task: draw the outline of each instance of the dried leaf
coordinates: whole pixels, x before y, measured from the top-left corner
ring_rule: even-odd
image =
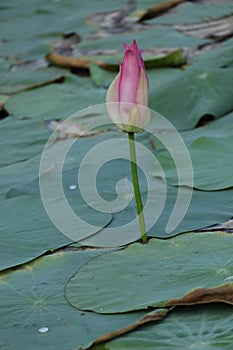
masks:
[[[213,20],[201,23],[197,23],[184,25],[177,25],[173,28],[185,34],[198,37],[201,38],[226,38],[231,36],[233,32],[233,16],[230,16],[222,18]]]
[[[179,5],[181,3],[185,2],[185,0],[171,0],[157,4],[154,6],[149,8],[142,13],[139,18],[138,21],[141,22],[145,20],[153,18],[160,15],[169,10],[175,6]]]
[[[214,288],[199,288],[187,294],[182,298],[178,299],[173,299],[169,300],[166,306],[189,305],[200,304],[216,302],[222,302],[233,305],[233,284],[229,284]],[[230,277],[233,279],[233,275],[229,277],[225,279],[229,281],[230,283]]]
[[[57,135],[57,140],[62,140],[74,138],[79,137],[84,137],[91,136],[95,135],[99,133],[99,131],[87,131],[80,125],[71,121],[67,120],[63,121],[52,120],[48,120],[44,122],[47,129],[52,131],[56,131]]]
[[[93,344],[94,345],[101,344],[99,343],[105,342],[120,336],[133,330],[145,324],[154,322],[161,321],[172,308],[170,309],[161,309],[163,308],[155,310],[147,314],[135,322],[129,325],[115,331],[108,333],[97,338]]]

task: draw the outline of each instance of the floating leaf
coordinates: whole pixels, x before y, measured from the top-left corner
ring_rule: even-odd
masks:
[[[102,218],[103,214],[99,207],[100,197],[107,202],[105,211],[111,212],[110,205],[115,200],[118,193],[118,202],[126,209],[114,212],[113,220],[108,224],[107,229],[119,227],[119,237],[122,233],[122,227],[136,218],[135,204],[132,200],[131,187],[124,187],[120,193],[116,191],[116,184],[123,179],[131,179],[129,162],[125,159],[118,158],[128,154],[128,144],[122,142],[122,135],[118,133],[106,133],[88,138],[81,138],[76,142],[68,140],[54,144],[51,148],[51,163],[52,169],[48,168],[49,172],[44,180],[48,179],[48,190],[57,193],[57,172],[62,174],[62,183],[68,203],[71,199],[71,205],[79,213],[89,222],[92,216]],[[140,150],[138,154],[138,164],[146,161],[148,171],[144,174],[140,169],[139,173],[143,204],[148,200],[148,180],[150,184],[149,203],[145,212],[146,218],[146,223],[150,236],[157,237],[170,237],[180,233],[199,229],[229,220],[232,216],[232,189],[208,192],[199,191],[184,187],[179,187],[179,199],[181,207],[176,204],[178,193],[177,187],[169,186],[165,189],[163,181],[154,177],[151,173],[156,157],[151,159],[146,157],[144,151]],[[36,159],[3,168],[6,177],[0,181],[0,190],[8,198],[25,195],[39,195],[38,177],[39,171]],[[104,229],[84,244],[90,245],[105,246],[110,244],[108,230]],[[97,149],[98,145],[105,148],[86,166],[79,167],[83,158],[89,151]],[[124,234],[125,241],[119,245],[139,239],[137,228],[133,228]],[[96,212],[89,211],[87,204],[85,216],[85,206],[79,194],[80,188],[84,194],[88,195],[87,203],[92,205],[96,208]],[[62,171],[59,170],[60,155],[66,147],[71,147],[71,142],[74,142],[64,162]],[[146,135],[142,140],[143,144],[150,149],[150,141]],[[77,175],[80,170],[83,174],[82,183],[78,182]],[[116,242],[118,234],[112,231],[112,243]],[[186,179],[187,169],[181,170],[182,180]],[[76,191],[70,191],[68,186],[76,184]],[[118,148],[108,146],[108,141],[118,145]],[[93,188],[93,182],[98,190],[98,196]],[[169,230],[167,225],[169,221],[173,222]],[[180,223],[175,220],[184,215]],[[202,203],[202,215],[200,215],[200,203]],[[191,198],[191,202],[187,202],[187,198]],[[176,213],[172,212],[176,206]],[[99,170],[96,174],[96,165]],[[14,176],[17,171],[18,177]],[[159,158],[160,154],[155,154]]]
[[[10,7],[8,1],[4,0],[1,3],[1,10],[4,20],[1,24],[1,28],[2,52],[7,56],[15,56],[26,59],[32,59],[44,57],[47,52],[51,51],[53,44],[56,40],[60,39],[63,33],[78,32],[81,36],[93,33],[95,30],[87,24],[86,18],[90,15],[90,7],[82,4],[78,6],[76,0],[69,0],[65,5],[61,2],[38,3],[33,2],[29,6],[26,0],[23,0],[20,4],[15,0],[12,1]],[[111,2],[104,2],[104,10],[114,10],[125,4],[125,1],[120,0],[117,3]],[[91,11],[99,11],[101,6],[98,0],[92,0]]]
[[[233,65],[233,38],[232,38],[225,41],[217,46],[211,50],[209,50],[193,58],[190,63],[191,63],[192,67],[199,67],[203,68],[205,66],[210,68],[211,67],[232,67]]]
[[[0,89],[0,93],[5,94],[10,94],[25,90],[27,90],[38,87],[50,84],[56,82],[62,82],[65,77],[65,72],[58,69],[50,68],[45,69],[41,69],[35,70],[23,69],[14,71],[4,74],[1,78]]]
[[[204,22],[199,22],[195,24],[191,24],[179,25],[174,26],[175,29],[185,34],[201,38],[212,38],[216,40],[221,41],[228,37],[230,37],[232,33],[231,23],[232,23],[233,16],[228,16],[228,14],[225,18],[215,19],[211,21],[209,20],[203,23]]]
[[[156,84],[156,80],[151,82],[150,103],[150,107],[160,113],[165,117],[178,129],[189,129],[194,127],[203,115],[212,115],[216,117],[222,116],[232,110],[233,106],[232,93],[233,95],[233,87],[232,83],[233,75],[233,69],[206,69],[190,68],[183,72],[183,74],[165,83],[160,86]]]
[[[162,57],[157,57],[145,58],[145,65],[146,69],[158,68],[165,67],[179,67],[185,64],[186,62],[186,60],[182,50],[176,50]]]
[[[143,349],[152,350],[156,349],[160,350],[169,349],[175,350],[186,349],[201,349],[210,350],[214,349],[231,350],[233,339],[233,317],[232,306],[220,305],[215,305],[197,306],[175,309],[171,314],[158,324],[148,325],[144,327],[106,343],[92,348],[94,350],[120,350],[124,349],[131,350],[139,350]]]
[[[227,16],[233,12],[233,6],[231,2],[227,3],[215,4],[214,7],[212,1],[205,1],[205,3],[186,3],[179,5],[179,6],[174,13],[170,13],[150,21],[150,23],[160,23],[173,24],[194,23],[206,21],[224,16]],[[192,16],[189,14],[192,13]]]
[[[142,21],[156,17],[164,13],[165,13],[174,7],[178,5],[183,2],[184,2],[184,0],[180,0],[164,1],[159,0],[157,4],[152,7],[140,12],[140,17],[139,15],[138,21]]]
[[[106,251],[100,250],[95,251],[93,250],[79,251],[66,251],[46,256],[36,260],[30,264],[25,265],[15,271],[11,270],[1,274],[0,286],[1,296],[1,318],[3,322],[1,329],[1,349],[7,349],[20,348],[22,349],[29,348],[33,345],[34,350],[48,349],[46,350],[63,349],[67,348],[74,349],[90,346],[93,341],[102,335],[130,325],[143,317],[146,312],[138,312],[125,315],[104,316],[85,312],[80,312],[69,305],[64,295],[64,285],[73,274],[85,263]]]
[[[120,329],[118,329],[110,333],[105,334],[101,336],[95,340],[94,344],[98,344],[112,339],[120,336],[121,335],[129,332],[148,323],[156,322],[162,320],[166,315],[169,310],[165,308],[161,308],[159,309],[153,310],[153,311],[149,313],[144,315],[141,319],[137,320],[136,322],[129,325]]]
[[[139,47],[143,49],[147,49],[156,47],[169,48],[174,48],[174,42],[176,48],[189,47],[197,46],[206,43],[210,41],[184,35],[178,32],[171,28],[153,28],[153,30],[149,29],[138,31],[136,37]],[[99,48],[106,50],[117,50],[118,52],[122,52],[122,42],[132,42],[135,37],[135,33],[122,33],[118,34],[115,34],[114,37],[110,36],[106,38],[95,40],[90,40],[81,42],[78,47],[81,51],[85,52],[85,50],[99,50]]]
[[[92,83],[89,78],[83,77],[78,77],[70,75],[63,84],[54,84],[29,91],[22,92],[10,98],[6,104],[6,108],[9,112],[11,114],[18,116],[26,116],[35,119],[63,119],[89,106],[101,103],[105,100],[106,91],[103,89],[97,89]],[[23,103],[26,99],[27,104]]]
[[[109,56],[102,54],[98,56],[91,55],[89,56],[67,56],[52,52],[47,55],[46,58],[49,62],[55,65],[65,68],[69,68],[90,69],[92,64],[94,64],[103,69],[111,71],[118,71],[119,67],[119,61],[123,58],[118,55],[113,55]],[[182,50],[176,50],[164,55],[156,57],[147,57],[145,60],[145,68],[168,67],[178,67],[183,65],[187,62],[183,54]]]
[[[38,181],[39,172],[39,168],[40,160],[41,156],[39,155],[31,158],[25,161],[16,163],[8,166],[1,167],[0,191],[0,199],[4,199],[10,190],[15,187],[20,187],[27,184],[32,183],[37,179]]]
[[[161,240],[151,239],[147,245],[133,244],[124,250],[106,254],[93,260],[80,269],[78,273],[69,282],[66,289],[66,295],[70,303],[81,310],[89,310],[99,313],[116,313],[144,309],[151,307],[164,307],[168,305],[203,303],[217,301],[227,302],[233,304],[233,285],[230,279],[233,274],[233,267],[232,248],[233,238],[231,234],[217,233],[208,233],[198,234],[192,233],[173,238],[169,240]]]
[[[73,242],[71,238],[67,237],[60,232],[51,221],[44,208],[40,197],[25,195],[14,193],[9,193],[9,199],[2,201],[0,207],[2,219],[0,225],[1,244],[4,248],[2,252],[1,269],[7,268],[21,264],[31,260],[43,254],[48,251],[52,251]],[[111,220],[111,215],[107,213],[99,213],[87,207],[84,203],[79,201],[77,195],[69,198],[70,207],[76,208],[78,218],[80,216],[95,227],[97,232]],[[64,224],[73,231],[74,235],[80,234],[86,236],[86,230],[81,234],[82,227],[76,225],[71,221],[67,222],[67,218],[64,217]],[[60,201],[63,203],[64,199],[55,198],[51,198],[51,204]],[[64,213],[57,213],[58,216],[62,216]]]
[[[46,55],[46,57],[47,61],[55,65],[65,68],[74,68],[87,69],[89,68],[91,63],[94,62],[100,66],[101,66],[105,65],[104,61],[99,59],[99,61],[97,57],[86,56],[88,57],[82,57],[66,56],[53,52],[52,52]]]
[[[0,167],[24,161],[41,153],[49,137],[50,133],[44,128],[42,123],[34,120],[23,120],[17,119],[13,117],[8,117],[0,122],[0,133],[1,135],[0,140],[1,156]]]
[[[70,139],[71,138],[85,137],[92,136],[98,134],[98,131],[88,131],[83,128],[80,124],[67,120],[63,121],[49,120],[51,121],[45,121],[46,128],[49,130],[56,131],[58,140]]]
[[[231,137],[233,134],[233,112],[229,114],[228,114],[209,123],[201,127],[195,128],[195,129],[182,132],[181,135],[185,142],[188,146],[194,141],[202,137],[215,140],[219,138],[222,139]]]
[[[190,144],[189,149],[193,167],[194,175],[194,187],[201,190],[210,191],[218,190],[233,187],[233,181],[232,177],[233,169],[233,164],[230,160],[232,156],[232,149],[233,135],[226,137],[210,137],[200,136]],[[178,181],[177,176],[177,170],[168,152],[162,152],[158,155],[158,159],[162,166],[166,176],[166,181],[170,184],[177,185]],[[152,172],[156,177],[159,170],[156,164]],[[180,184],[183,185],[189,180],[184,178],[182,179]],[[180,164],[182,164],[182,159],[183,155],[180,154]],[[183,169],[183,173],[185,174],[185,169]]]

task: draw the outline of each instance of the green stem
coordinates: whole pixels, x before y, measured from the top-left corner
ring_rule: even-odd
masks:
[[[147,239],[145,223],[141,198],[140,189],[139,185],[137,168],[136,157],[135,144],[134,133],[132,132],[128,132],[129,144],[130,153],[131,165],[131,169],[133,182],[135,198],[137,206],[137,211],[141,236],[141,240],[143,243],[147,243]]]

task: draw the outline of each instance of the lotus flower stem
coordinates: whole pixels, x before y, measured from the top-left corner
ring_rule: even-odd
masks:
[[[131,164],[131,170],[133,182],[135,198],[137,207],[137,211],[138,217],[142,243],[147,243],[148,239],[147,238],[145,223],[143,209],[140,190],[138,178],[137,166],[136,159],[135,140],[133,131],[128,133]]]

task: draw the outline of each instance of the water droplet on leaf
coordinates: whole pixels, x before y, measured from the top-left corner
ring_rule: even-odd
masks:
[[[49,328],[48,330],[48,327],[42,327],[38,329],[39,334],[40,333],[44,333],[48,332]]]
[[[70,185],[69,188],[71,190],[73,190],[77,189],[77,185]]]

